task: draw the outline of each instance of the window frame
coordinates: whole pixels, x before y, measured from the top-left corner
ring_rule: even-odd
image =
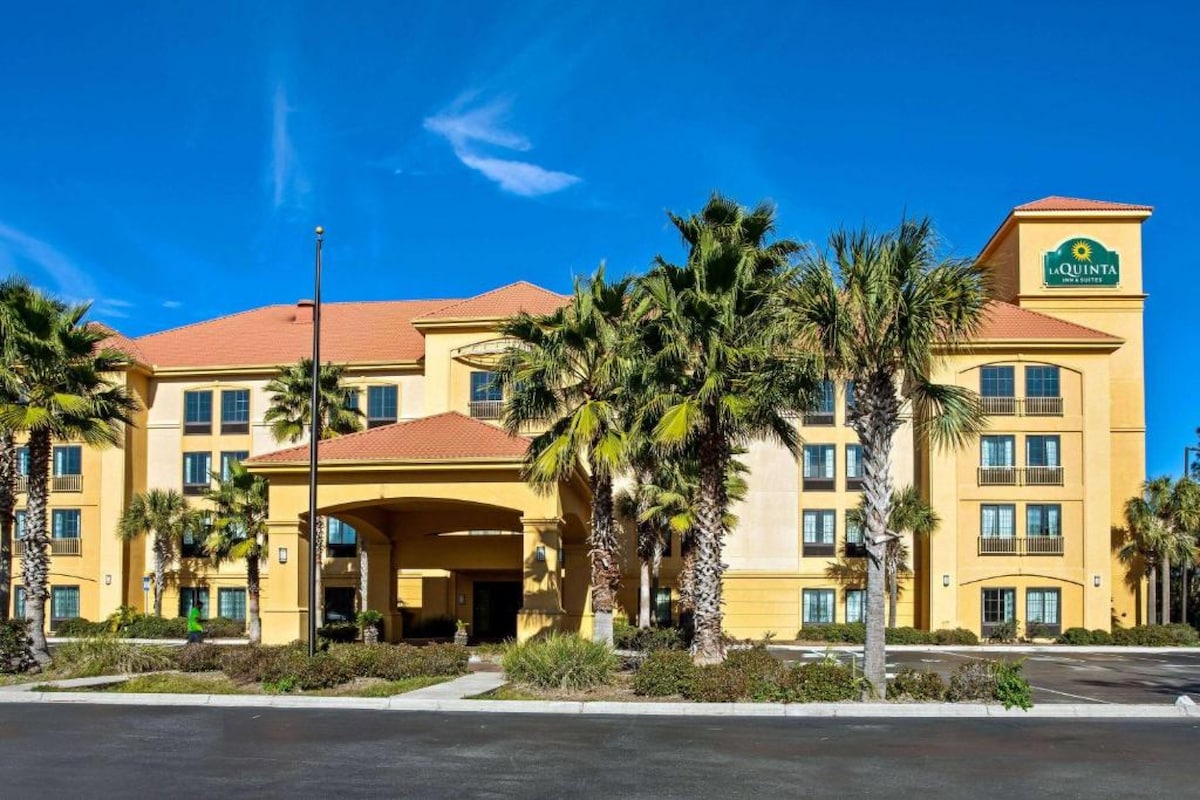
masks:
[[[67,444],[63,445],[55,445],[52,449],[52,477],[69,477],[82,476],[82,461],[83,449],[81,445],[75,444]],[[66,467],[76,466],[75,471],[60,471],[60,453],[72,457],[61,459],[70,462],[76,462],[76,464],[67,463]]]
[[[803,588],[801,598],[801,627],[817,627],[836,623],[837,617],[836,610],[837,604],[836,589],[828,588],[812,587],[814,588]],[[809,620],[809,604],[808,600],[809,596],[822,598],[820,605],[828,608],[828,619],[820,620]]]
[[[218,474],[221,480],[229,480],[231,473],[231,466],[233,462],[241,462],[249,458],[249,451],[239,450],[237,451],[221,451],[219,455],[219,469]]]
[[[16,448],[16,468],[18,477],[28,477],[30,465],[29,450],[28,445],[23,445]]]
[[[837,516],[835,509],[803,509],[801,516],[801,535],[802,557],[819,557],[835,555],[837,530],[836,522]],[[813,525],[814,538],[812,542],[808,540],[809,532],[807,522],[809,518],[822,521]]]
[[[1015,367],[1011,365],[985,365],[980,367],[980,397],[992,399],[1000,398],[1007,399],[1016,397],[1015,384]],[[989,380],[989,372],[998,373],[1007,371],[1007,387],[1003,386],[1005,379],[993,377],[991,381],[994,390],[1002,391],[1007,388],[1007,393],[990,393],[988,388]]]
[[[220,618],[226,618],[244,622],[247,620],[248,612],[247,602],[248,594],[246,587],[218,587],[217,592],[217,616]],[[226,598],[239,595],[241,596],[240,604],[241,612],[241,616],[231,616],[224,613],[226,605]]]
[[[981,503],[980,508],[980,521],[979,534],[981,538],[988,539],[1015,540],[1017,537],[1015,503]],[[988,534],[985,522],[985,517],[987,509],[996,509],[996,524],[997,534]],[[1002,529],[1000,512],[1005,509],[1011,511],[1011,532],[1007,536],[1000,533]]]
[[[212,453],[208,451],[185,451],[182,455],[182,482],[184,495],[202,495],[212,489]],[[200,457],[204,457],[206,479],[204,483],[189,483],[188,479],[189,469],[189,457]]]
[[[846,491],[862,491],[864,477],[863,472],[862,447],[861,443],[847,443],[844,450],[845,471]],[[856,465],[856,474],[851,474],[851,464]],[[851,452],[855,454],[854,458],[851,457]]]
[[[1024,397],[1029,398],[1056,398],[1061,399],[1061,370],[1058,365],[1026,365],[1024,373],[1025,385]],[[1044,385],[1049,382],[1045,377],[1034,379],[1035,374],[1042,372],[1053,375],[1053,394],[1044,393]],[[1030,390],[1033,385],[1038,385],[1039,390],[1037,394]]]
[[[76,508],[57,508],[50,510],[50,539],[55,540],[76,540],[82,538],[82,509]],[[60,534],[58,520],[74,519],[74,536]]]
[[[185,390],[183,400],[183,426],[185,435],[211,435],[213,418],[213,389],[197,389],[195,390]],[[196,415],[198,419],[192,419],[193,410],[190,404],[193,398],[197,399]],[[207,398],[207,419],[204,419],[204,403],[198,402],[203,398]]]
[[[367,404],[366,421],[368,429],[385,425],[393,424],[398,421],[400,404],[399,387],[395,384],[375,384],[367,386]],[[390,399],[392,413],[390,417],[385,415],[372,415],[373,399],[376,395],[385,398],[380,401],[383,406],[383,411],[387,410],[388,403],[386,401]]]
[[[802,488],[809,491],[834,491],[836,487],[837,471],[837,444],[814,443],[804,445],[802,452]],[[822,474],[818,475],[810,475],[810,463],[809,452],[821,451],[822,456],[829,453],[830,459],[820,458],[820,464],[829,463],[828,470],[822,466],[818,468]]]
[[[62,621],[81,617],[81,591],[79,585],[55,585],[50,587],[50,630],[55,630]],[[68,615],[59,614],[59,605],[57,598],[58,592],[74,592],[74,614]]]
[[[981,631],[984,637],[990,637],[995,626],[1009,622],[1015,622],[1017,610],[1016,587],[981,587]],[[999,598],[997,602],[1003,604],[1006,594],[1011,600],[1011,606],[1008,610],[1011,614],[1005,619],[988,621],[988,604],[987,595],[990,591],[999,593]]]
[[[865,624],[866,610],[866,590],[862,588],[845,588],[843,601],[844,609],[844,622],[848,624],[853,623],[861,623]],[[858,618],[852,618],[850,599],[852,595],[859,598],[859,611]]]
[[[1025,467],[1062,468],[1062,438],[1060,434],[1027,434],[1025,438]],[[1048,456],[1049,450],[1045,445],[1053,440],[1054,443],[1054,463],[1033,463],[1031,445],[1035,442],[1040,442],[1044,458],[1047,462],[1051,460]]]
[[[1026,605],[1025,620],[1027,634],[1029,624],[1037,624],[1045,634],[1056,636],[1062,633],[1062,591],[1060,587],[1028,587],[1025,592]],[[1035,593],[1042,595],[1041,604],[1042,617],[1044,616],[1045,608],[1045,596],[1052,594],[1055,598],[1055,611],[1056,621],[1052,623],[1034,619],[1034,615],[1032,611],[1032,597]]]
[[[245,388],[221,389],[221,434],[243,434],[249,432],[251,405],[250,390]],[[244,396],[245,401],[243,410],[240,404],[235,404],[233,409],[238,419],[227,419],[228,404],[227,398]],[[244,415],[244,419],[239,418]]]
[[[1062,514],[1062,503],[1027,503],[1025,508],[1026,526],[1026,537],[1033,538],[1039,537],[1052,538],[1061,538],[1063,533]],[[1040,518],[1037,530],[1050,529],[1049,521],[1051,516],[1050,511],[1053,509],[1057,510],[1057,529],[1049,533],[1034,533],[1029,525],[1031,511],[1038,510]]]
[[[836,406],[836,384],[831,380],[822,380],[818,402],[803,415],[803,424],[807,426],[831,426],[835,424]]]
[[[211,616],[210,591],[208,586],[185,586],[179,588],[178,605],[180,617],[186,618],[197,597],[202,598],[203,606],[200,616],[200,620],[208,620]]]
[[[335,517],[329,517],[328,528],[326,532],[326,555],[331,558],[355,558],[358,554],[358,541],[357,530],[347,523]],[[353,536],[353,542],[348,544],[345,541],[347,529]],[[339,541],[334,543],[335,527]]]

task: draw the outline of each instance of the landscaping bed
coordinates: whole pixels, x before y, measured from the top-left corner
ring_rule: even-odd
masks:
[[[34,687],[34,691],[54,692],[141,693],[161,694],[246,695],[280,694],[278,689],[259,683],[238,683],[221,672],[190,673],[166,672],[135,676],[125,681],[90,687],[76,688],[42,685]],[[357,678],[333,687],[309,690],[292,690],[292,694],[304,696],[365,697],[389,697],[451,680],[452,676],[420,676],[396,680],[387,680],[373,677]]]

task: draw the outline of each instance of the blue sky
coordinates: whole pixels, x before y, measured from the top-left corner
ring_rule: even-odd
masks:
[[[1191,251],[1200,236],[1196,138],[1200,52],[1193,39],[1200,15],[1185,3],[757,3],[753,2],[204,4],[132,3],[10,7],[0,37],[5,123],[0,126],[0,272],[18,271],[68,297],[95,299],[95,315],[134,335],[238,310],[311,295],[311,230],[318,223],[327,227],[326,299],[464,297],[523,277],[559,291],[606,259],[612,272],[640,270],[655,253],[679,253],[662,212],[696,209],[714,187],[748,203],[767,197],[778,204],[782,234],[817,242],[838,224],[890,226],[905,211],[932,215],[953,253],[975,254],[1012,205],[1051,194],[1150,203],[1158,210],[1145,229],[1149,470],[1174,471],[1200,420],[1200,349],[1182,341],[1197,295]]]

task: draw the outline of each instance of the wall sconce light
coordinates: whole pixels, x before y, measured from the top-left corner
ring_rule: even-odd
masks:
[[[285,547],[278,547],[278,562],[281,564],[286,564],[288,560],[288,549]]]
[[[949,587],[951,584],[951,576],[948,574],[943,574],[942,579],[942,583],[944,587]]]
[[[1101,575],[1093,575],[1093,585],[1097,588],[1101,586]]]
[[[112,575],[110,574],[105,574],[104,579],[105,586],[106,585],[111,585],[112,581]]]
[[[465,605],[466,601],[466,595],[460,592],[457,596],[457,605]]]
[[[557,552],[558,560],[558,564],[559,568],[565,567],[565,551],[563,548],[559,548]]]
[[[537,562],[546,562],[546,551],[544,545],[538,545],[535,550],[535,558]]]

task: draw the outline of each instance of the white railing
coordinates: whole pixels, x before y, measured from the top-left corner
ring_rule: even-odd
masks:
[[[52,477],[51,489],[55,492],[82,492],[82,474],[76,474],[74,475],[56,475]]]

